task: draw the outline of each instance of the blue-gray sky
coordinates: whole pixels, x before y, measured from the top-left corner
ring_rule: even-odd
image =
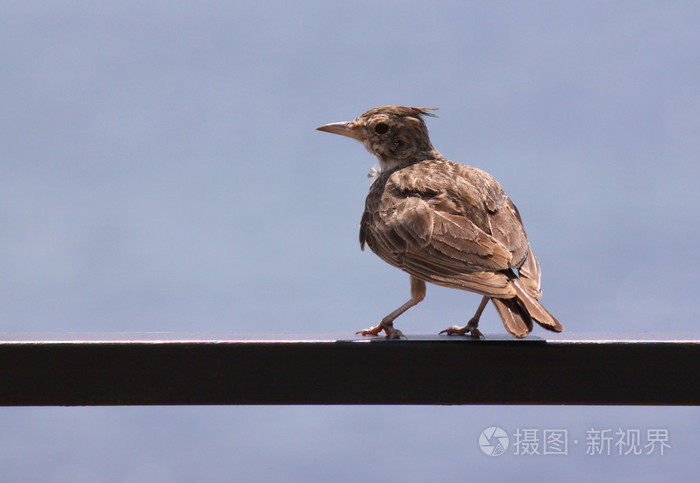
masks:
[[[434,145],[448,158],[485,169],[497,177],[519,207],[543,270],[544,303],[572,332],[697,332],[698,298],[693,294],[700,237],[700,6],[695,2],[148,2],[9,2],[0,10],[0,331],[213,331],[269,333],[352,332],[373,323],[408,298],[408,277],[358,247],[357,230],[373,159],[359,143],[313,130],[320,124],[352,118],[375,105],[400,104],[440,108],[439,118],[427,120]],[[469,407],[235,408],[131,408],[5,409],[0,412],[0,466],[5,474],[40,481],[184,481],[199,473],[222,481],[229,475],[307,481],[313,476],[352,481],[361,476],[422,482],[429,477],[452,481],[527,473],[545,478],[571,468],[615,480],[688,474],[693,468],[699,411],[689,408],[538,408]],[[579,433],[595,427],[671,427],[672,452],[662,457],[548,457],[489,459],[478,452],[477,436],[485,426],[500,425],[510,429],[556,425]],[[467,320],[479,296],[430,286],[426,300],[396,321],[405,333],[431,333]],[[481,323],[486,334],[504,331],[491,308]]]

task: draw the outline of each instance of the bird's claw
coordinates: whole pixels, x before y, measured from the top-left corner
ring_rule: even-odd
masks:
[[[464,335],[467,331],[467,327],[460,327],[456,325],[451,326],[439,332],[439,335],[445,334],[448,335]]]
[[[376,326],[361,330],[356,332],[356,335],[361,335],[365,336],[369,335],[376,336],[383,330],[387,333],[387,338],[394,339],[398,339],[404,337],[404,334],[398,329],[396,329],[391,325],[381,323]]]
[[[467,326],[461,327],[455,325],[447,328],[439,333],[440,335],[445,334],[449,336],[454,335],[465,335],[469,334],[470,337],[475,338],[484,338],[484,336],[478,328],[474,327],[470,327],[470,324],[465,325]]]
[[[396,329],[392,329],[388,335],[387,337],[391,339],[396,339],[405,338],[405,337],[401,330]]]
[[[470,330],[470,337],[478,339],[485,338],[485,337],[479,329],[475,328],[474,328]]]
[[[354,333],[357,335],[361,335],[365,336],[369,335],[373,335],[375,336],[379,334],[379,333],[382,329],[382,327],[378,326],[374,326],[376,327],[371,327],[367,329],[363,329]]]

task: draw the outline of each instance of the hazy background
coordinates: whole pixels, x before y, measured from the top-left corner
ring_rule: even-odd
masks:
[[[428,123],[434,144],[447,158],[481,167],[497,177],[518,206],[543,269],[544,302],[570,332],[697,332],[698,297],[695,293],[700,237],[700,8],[697,2],[145,2],[121,1],[85,2],[4,1],[0,13],[0,332],[156,331],[350,334],[375,322],[409,297],[408,276],[359,250],[357,231],[373,159],[359,143],[313,130],[323,123],[347,120],[376,105],[399,104],[441,108]],[[311,407],[0,408],[0,480],[5,481],[136,482],[258,480],[486,481],[510,478],[627,481],[684,479],[700,472],[696,466],[700,411],[695,408],[508,407]],[[478,434],[487,426],[570,430],[569,456],[485,456],[478,448]],[[669,428],[671,449],[663,456],[586,456],[584,442],[587,429]],[[397,325],[406,333],[433,333],[469,318],[480,297],[430,286],[426,301],[400,318]],[[481,321],[485,333],[504,333],[491,306]],[[464,368],[465,383],[474,383],[474,369]],[[477,368],[484,378],[495,368]]]

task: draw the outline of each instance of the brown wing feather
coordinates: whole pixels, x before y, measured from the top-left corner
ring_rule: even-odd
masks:
[[[384,260],[424,280],[441,285],[473,291],[493,296],[512,297],[515,293],[508,283],[508,277],[500,272],[512,267],[513,250],[490,233],[490,213],[497,222],[503,205],[508,199],[496,181],[484,172],[456,163],[441,161],[427,161],[397,171],[383,174],[375,181],[368,196],[361,224],[360,241],[365,242]],[[490,210],[484,209],[487,202],[492,205]],[[507,236],[504,240],[513,245],[512,241]]]
[[[497,239],[507,247],[513,255],[513,260],[511,268],[517,268],[524,288],[530,296],[536,299],[541,298],[540,276],[541,277],[539,264],[535,255],[530,246],[523,226],[521,217],[514,203],[509,198],[502,209],[490,216],[489,220],[493,235]]]
[[[529,295],[538,301],[542,297],[541,284],[541,275],[539,263],[535,255],[530,248],[523,264],[520,266],[518,271],[520,279],[524,288]]]

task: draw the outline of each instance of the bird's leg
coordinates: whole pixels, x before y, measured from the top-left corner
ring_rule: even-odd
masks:
[[[490,298],[489,296],[484,296],[481,301],[474,316],[469,321],[466,326],[462,327],[456,326],[452,326],[440,332],[440,334],[446,333],[448,335],[465,335],[466,333],[470,333],[470,337],[479,338],[483,337],[483,334],[479,331],[478,326],[479,320]]]
[[[389,338],[399,338],[403,335],[401,331],[393,327],[393,321],[404,312],[417,304],[425,298],[426,288],[425,282],[415,277],[411,276],[411,299],[383,318],[377,326],[372,327],[358,331],[356,334],[367,335],[378,335],[383,329]]]

